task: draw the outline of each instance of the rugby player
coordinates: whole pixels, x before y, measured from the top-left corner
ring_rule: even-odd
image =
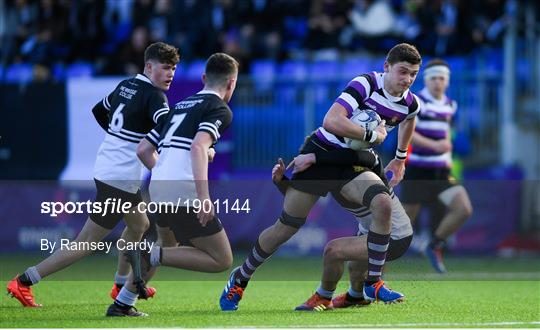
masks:
[[[450,79],[450,67],[444,60],[435,59],[428,62],[423,73],[425,87],[418,93],[421,103],[421,109],[417,117],[417,123],[412,141],[412,150],[407,163],[408,170],[402,183],[401,198],[405,209],[410,218],[414,222],[424,204],[440,201],[446,208],[446,213],[434,231],[432,239],[426,248],[425,253],[434,269],[441,274],[447,271],[442,258],[442,251],[446,243],[446,239],[460,228],[472,214],[472,205],[466,190],[450,174],[452,163],[451,121],[457,110],[457,103],[448,97],[446,93]]]
[[[232,119],[232,112],[227,104],[235,91],[238,72],[238,62],[228,54],[216,53],[208,58],[203,76],[204,89],[176,104],[166,120],[160,123],[140,142],[137,152],[142,163],[153,172],[150,184],[150,197],[153,202],[176,204],[180,200],[181,207],[173,206],[157,215],[157,231],[163,246],[154,246],[150,252],[142,251],[142,268],[149,272],[146,280],[150,279],[156,267],[166,266],[203,272],[221,272],[231,267],[233,257],[229,241],[221,223],[214,211],[208,185],[208,165],[209,149],[218,142],[221,135],[230,126]],[[143,312],[132,313],[139,292],[130,277],[106,312],[106,316],[146,316]],[[178,242],[186,241],[192,246],[176,246]],[[194,203],[186,206],[182,201],[190,201]]]
[[[94,106],[92,111],[98,123],[107,133],[98,151],[94,169],[94,179],[97,191],[95,202],[103,204],[108,200],[130,202],[132,207],[125,214],[110,210],[106,213],[91,213],[81,231],[76,238],[75,242],[99,242],[108,235],[121,219],[124,219],[128,229],[123,238],[130,242],[139,242],[150,223],[145,213],[139,212],[137,206],[142,200],[140,191],[142,166],[136,155],[137,145],[154,126],[167,116],[169,109],[168,102],[164,92],[169,89],[179,60],[178,50],[173,46],[160,42],[148,46],[145,52],[145,65],[143,74],[121,81],[115,89]],[[22,274],[17,276],[7,284],[7,292],[17,299],[26,307],[37,307],[42,306],[35,302],[31,287],[42,279],[69,266],[90,254],[91,250],[56,250],[52,255],[36,265],[30,267]]]
[[[254,272],[284,243],[294,235],[305,222],[310,210],[320,196],[326,196],[328,192],[335,192],[344,197],[347,201],[366,206],[371,212],[373,217],[367,236],[368,252],[368,275],[363,284],[363,297],[369,301],[380,300],[386,302],[402,301],[404,295],[387,288],[381,278],[382,271],[386,258],[390,238],[392,205],[391,193],[380,177],[368,169],[364,169],[343,165],[329,165],[316,163],[304,171],[294,174],[285,195],[283,210],[276,223],[262,232],[245,262],[233,270],[220,298],[220,306],[223,311],[233,311],[238,309],[238,304]],[[398,140],[398,148],[395,159],[389,162],[385,170],[394,173],[389,186],[395,186],[403,177],[405,166],[406,151],[411,139],[419,106],[418,98],[408,90],[415,79],[421,65],[421,56],[413,45],[406,44],[398,44],[390,50],[385,61],[383,73],[373,72],[359,76],[353,79],[327,112],[322,126],[306,140],[301,150],[302,154],[348,148],[343,137],[367,141],[374,145],[382,144],[388,131],[399,125]],[[348,120],[356,109],[373,109],[384,119],[374,131],[366,130]],[[331,308],[331,301],[326,302],[321,300],[321,304],[309,308]]]
[[[348,211],[354,215],[358,222],[358,232],[356,237],[345,237],[332,240],[325,245],[323,259],[323,271],[321,283],[314,294],[303,304],[299,306],[299,310],[324,310],[312,308],[321,305],[319,300],[332,300],[332,308],[344,308],[359,305],[366,305],[371,303],[363,298],[362,287],[367,270],[366,263],[368,257],[366,235],[369,231],[370,224],[372,220],[371,212],[362,205],[351,203],[338,194],[331,193],[335,200]],[[373,164],[360,160],[367,158],[360,156],[355,161],[355,154],[362,155],[365,151],[356,152],[349,150],[336,150],[331,152],[333,157],[320,157],[321,153],[315,153],[299,155],[287,167],[294,165],[294,173],[301,171],[316,163],[347,164],[353,166],[365,166],[373,170],[387,185],[387,181],[378,156]],[[398,198],[390,187],[392,202],[392,226],[387,257],[387,261],[395,260],[402,256],[408,249],[412,240],[413,230],[409,219]],[[286,167],[280,158],[272,171],[272,180],[284,195],[289,184],[288,178],[284,174]],[[348,261],[350,277],[350,286],[348,291],[332,299],[336,286],[344,273],[344,261]]]

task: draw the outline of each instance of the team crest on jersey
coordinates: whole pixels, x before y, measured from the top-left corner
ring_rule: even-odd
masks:
[[[364,167],[360,166],[353,166],[353,168],[354,172],[359,173],[359,172],[363,172],[365,169]]]

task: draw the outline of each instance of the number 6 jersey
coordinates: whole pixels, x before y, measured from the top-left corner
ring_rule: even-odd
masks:
[[[135,77],[121,81],[115,90],[94,107],[93,112],[99,124],[107,133],[98,151],[94,169],[94,178],[117,188],[133,193],[139,191],[142,169],[142,165],[136,154],[137,144],[158,122],[165,118],[169,110],[167,99],[163,91],[152,84],[151,80],[142,74],[138,74]]]

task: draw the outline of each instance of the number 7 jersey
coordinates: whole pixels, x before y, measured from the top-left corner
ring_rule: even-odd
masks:
[[[161,121],[145,138],[158,150],[159,156],[156,164],[152,171],[152,178],[150,186],[150,194],[153,201],[175,201],[179,198],[196,198],[191,156],[191,145],[195,136],[199,132],[206,132],[212,137],[214,144],[218,142],[221,135],[229,126],[232,120],[232,111],[216,92],[204,90],[191,96],[176,104],[165,120]]]
[[[105,116],[108,124],[103,123],[107,133],[98,151],[94,168],[94,178],[117,188],[133,193],[139,190],[142,171],[142,165],[136,154],[137,145],[156,124],[166,117],[169,110],[167,98],[162,90],[154,86],[146,76],[139,74],[134,77],[120,82],[113,92],[104,98],[95,108]]]

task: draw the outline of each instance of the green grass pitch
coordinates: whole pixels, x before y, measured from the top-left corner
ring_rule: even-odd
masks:
[[[271,327],[527,327],[540,328],[540,275],[538,259],[448,259],[448,268],[453,271],[444,276],[434,275],[423,258],[407,258],[388,264],[387,281],[390,286],[406,295],[405,303],[392,305],[374,304],[366,307],[329,311],[320,313],[294,312],[294,308],[308,298],[317,286],[321,267],[319,258],[289,259],[275,257],[262,267],[245,292],[239,311],[224,313],[219,310],[218,299],[228,274],[204,274],[163,268],[152,283],[158,290],[156,298],[138,302],[137,308],[150,314],[148,318],[104,318],[105,309],[113,301],[108,297],[115,265],[115,258],[99,256],[90,258],[45,280],[34,288],[36,300],[45,306],[38,309],[22,308],[16,300],[4,295],[0,300],[0,328],[50,327],[54,328],[89,327]],[[1,256],[2,266],[0,276],[4,285],[15,273],[36,262],[39,258]],[[347,289],[346,277],[336,291],[340,293]],[[240,264],[242,257],[235,259],[235,264]]]

